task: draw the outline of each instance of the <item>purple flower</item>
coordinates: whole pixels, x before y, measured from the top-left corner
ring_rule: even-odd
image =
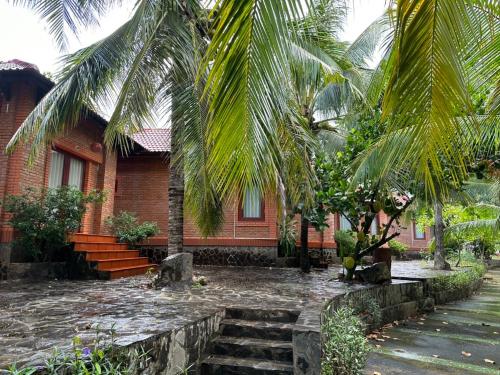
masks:
[[[85,347],[82,351],[83,356],[86,357],[90,356],[91,354],[91,349],[87,347]]]

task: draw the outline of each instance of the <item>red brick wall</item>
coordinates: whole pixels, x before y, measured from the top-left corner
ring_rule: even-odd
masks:
[[[117,190],[114,209],[116,215],[122,210],[136,213],[141,221],[154,221],[158,223],[161,233],[153,242],[160,244],[166,244],[168,233],[168,163],[162,155],[148,154],[150,155],[136,155],[118,159],[117,174]],[[265,221],[242,221],[238,219],[238,200],[231,201],[224,210],[225,221],[221,230],[216,237],[203,238],[199,232],[195,223],[189,216],[185,215],[184,235],[185,243],[190,245],[219,244],[250,246],[259,243],[275,245],[277,236],[276,213],[276,205],[273,199],[268,198],[264,204],[265,216]]]
[[[114,213],[117,214],[121,211],[127,211],[136,213],[141,221],[153,221],[158,223],[161,232],[159,236],[167,236],[168,230],[168,163],[163,156],[155,155],[133,155],[126,158],[119,157],[117,165],[116,178],[117,181],[114,208]]]
[[[50,158],[49,147],[40,152],[33,164],[28,165],[29,146],[21,146],[12,155],[8,156],[4,153],[6,145],[14,133],[34,107],[36,103],[35,98],[37,87],[27,78],[16,81],[10,85],[12,96],[9,102],[2,100],[0,108],[0,200],[10,194],[19,194],[29,187],[38,188],[46,187],[48,183],[48,176],[50,165]],[[103,127],[97,121],[88,119],[77,127],[68,131],[53,142],[54,146],[78,157],[84,160],[86,165],[84,183],[84,191],[88,192],[93,189],[108,190],[108,200],[100,207],[96,208],[90,204],[82,226],[82,230],[89,233],[99,233],[102,227],[104,218],[112,210],[114,203],[114,188],[116,157],[114,152],[106,154],[105,150],[95,152],[90,148],[93,143],[101,143],[103,138]],[[8,216],[2,213],[0,205],[0,242],[11,242],[13,233],[6,223]],[[101,215],[101,209],[105,214]]]

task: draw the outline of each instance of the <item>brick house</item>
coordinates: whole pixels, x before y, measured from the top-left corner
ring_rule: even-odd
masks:
[[[107,122],[96,114],[91,114],[76,127],[63,134],[42,152],[32,166],[27,166],[28,149],[20,147],[11,155],[5,154],[5,147],[23,121],[54,84],[40,73],[35,65],[16,60],[0,63],[0,160],[0,200],[10,194],[18,194],[28,187],[56,187],[62,185],[76,186],[85,192],[95,189],[107,191],[107,200],[101,205],[94,205],[90,207],[83,221],[82,232],[92,234],[106,234],[104,222],[106,217],[124,210],[136,213],[141,220],[157,221],[161,231],[160,235],[147,241],[143,249],[166,249],[168,226],[168,193],[170,137],[169,129],[147,129],[133,137],[134,143],[133,151],[125,157],[114,150],[108,150],[103,144],[103,132]],[[249,264],[270,265],[276,263],[278,236],[276,200],[271,197],[262,197],[256,192],[248,192],[244,202],[236,200],[227,204],[225,211],[225,221],[221,231],[216,237],[202,238],[190,217],[185,218],[184,243],[187,250],[193,251],[196,261],[200,263],[233,264],[244,265]],[[329,219],[330,227],[322,234],[310,227],[310,248],[334,249],[333,233],[337,229],[343,229],[347,224],[337,215],[331,215]],[[414,225],[409,225],[398,239],[416,250],[426,247],[431,232],[420,233]],[[8,216],[0,207],[0,261],[7,256],[8,245],[13,239],[12,229],[7,225]],[[381,215],[379,225],[385,219]]]

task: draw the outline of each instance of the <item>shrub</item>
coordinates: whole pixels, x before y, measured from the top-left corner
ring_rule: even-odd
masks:
[[[389,246],[392,251],[393,255],[400,257],[409,249],[409,248],[410,247],[403,243],[393,239],[388,242]]]
[[[126,375],[136,373],[138,369],[143,368],[149,357],[148,353],[141,348],[132,350],[126,354],[124,351],[118,350],[115,344],[115,335],[113,327],[108,333],[103,333],[97,327],[96,336],[91,348],[84,345],[78,336],[72,339],[72,348],[70,353],[64,353],[55,348],[52,355],[46,360],[44,366],[38,367],[29,367],[19,368],[14,364],[7,370],[7,374],[14,375],[29,375],[42,372],[41,373],[49,375],[63,375],[67,374],[80,375]],[[110,335],[110,341],[105,340]]]
[[[67,234],[78,231],[85,211],[87,203],[104,201],[105,196],[102,192],[93,191],[86,195],[73,187],[63,187],[56,189],[41,190],[29,189],[20,196],[9,195],[3,203],[4,210],[12,214],[9,223],[18,234],[14,245],[24,250],[29,256],[31,261],[52,261],[55,252],[67,244]]]
[[[377,326],[381,323],[382,319],[382,314],[380,306],[376,299],[372,297],[355,298],[351,296],[347,298],[347,305],[353,309],[355,315],[359,316],[364,323],[371,326]]]
[[[140,224],[135,214],[126,211],[122,211],[116,216],[111,216],[106,219],[106,224],[118,238],[120,242],[125,242],[133,245],[159,233],[158,223],[146,221]]]
[[[334,237],[338,250],[340,257],[345,257],[354,255],[355,248],[356,242],[351,231],[339,230],[335,232]]]
[[[472,285],[483,277],[486,271],[485,265],[481,263],[476,263],[466,271],[456,272],[450,275],[437,277],[433,281],[432,288],[438,291],[447,291],[452,292],[465,289]]]
[[[355,311],[349,307],[340,307],[331,316],[326,318],[322,325],[323,341],[322,375],[361,375],[366,362],[369,346],[364,334],[364,326],[360,319],[355,315]]]
[[[285,221],[279,224],[279,247],[280,253],[286,256],[291,256],[295,255],[296,251],[296,240],[297,234],[296,221],[292,218],[294,217],[286,216]]]

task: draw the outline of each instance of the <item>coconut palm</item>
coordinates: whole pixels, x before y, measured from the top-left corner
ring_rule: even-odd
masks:
[[[201,169],[185,174],[186,180],[197,179],[205,186],[192,200],[202,199],[200,206],[216,212],[222,199],[252,186],[264,190],[282,185],[279,171],[287,152],[292,153],[296,168],[307,174],[309,166],[300,147],[285,147],[305,144],[304,132],[290,105],[289,90],[282,89],[292,70],[290,57],[298,46],[310,53],[300,42],[300,33],[290,25],[309,16],[315,17],[314,6],[325,1],[299,0],[268,1],[262,0],[218,0],[209,16],[197,0],[157,1],[138,0],[132,18],[110,36],[65,58],[56,85],[19,129],[9,147],[33,137],[33,153],[65,128],[75,125],[88,109],[94,110],[117,94],[118,99],[106,133],[106,144],[119,144],[127,150],[127,138],[122,135],[154,121],[153,109],[173,108],[172,119],[173,139],[176,144],[171,165],[203,165]],[[390,3],[394,10],[394,31],[390,49],[375,81],[384,83],[383,114],[390,123],[388,136],[377,146],[378,166],[374,171],[383,172],[404,166],[422,180],[430,194],[436,195],[436,187],[445,185],[444,165],[450,166],[452,179],[457,182],[464,178],[468,161],[474,154],[464,147],[470,134],[477,134],[478,120],[472,115],[469,87],[485,82],[495,82],[494,93],[499,91],[499,73],[496,58],[499,44],[498,29],[499,16],[497,0],[395,0]],[[101,13],[120,2],[116,0],[70,0],[55,3],[49,0],[14,0],[14,2],[32,7],[48,20],[50,29],[59,43],[64,46],[66,28],[75,31],[80,27],[96,23]],[[498,113],[498,96],[492,94],[490,124]],[[172,233],[172,252],[180,248],[179,231],[175,237]],[[182,230],[182,224],[177,220],[176,230]],[[179,190],[178,203],[175,207],[182,207]],[[189,188],[185,199],[191,201]],[[397,134],[404,134],[403,143]],[[188,96],[192,101],[179,100]]]

